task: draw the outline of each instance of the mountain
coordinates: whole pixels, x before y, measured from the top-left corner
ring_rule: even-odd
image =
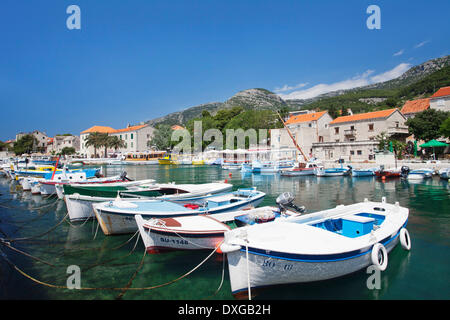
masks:
[[[285,107],[290,110],[311,109],[329,110],[333,109],[350,108],[355,112],[364,112],[396,106],[401,107],[405,100],[424,95],[428,95],[440,87],[449,85],[450,56],[445,56],[427,61],[411,68],[399,77],[391,80],[362,87],[326,93],[310,99],[298,100],[284,100],[279,96],[269,90],[261,88],[256,88],[240,91],[224,102],[213,102],[192,107],[155,119],[145,122],[151,125],[162,123],[171,125],[178,124],[186,124],[189,120],[201,116],[203,110],[207,110],[210,114],[215,115],[219,109],[239,106],[245,109],[264,110],[277,110]]]
[[[163,117],[147,121],[146,123],[153,126],[160,123],[172,125],[177,124],[185,124],[190,120],[197,117],[200,117],[204,110],[210,112],[210,114],[215,115],[219,109],[228,108],[239,106],[245,109],[268,110],[275,110],[283,107],[290,108],[287,102],[280,98],[279,96],[268,90],[260,88],[242,90],[224,102],[219,102],[209,103],[185,109],[185,110],[169,114]]]

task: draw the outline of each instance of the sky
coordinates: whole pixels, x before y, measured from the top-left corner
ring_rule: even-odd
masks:
[[[401,0],[380,1],[348,0],[344,1],[282,0],[206,0],[202,1],[182,0],[161,1],[149,0],[48,0],[44,1],[2,0],[0,15],[0,107],[1,111],[0,140],[14,139],[17,132],[44,131],[50,136],[66,133],[76,134],[95,125],[109,126],[118,129],[208,102],[223,102],[241,90],[252,88],[264,88],[275,92],[285,99],[306,98],[330,91],[350,88],[395,78],[413,66],[434,58],[450,54],[450,0],[412,1]],[[366,22],[373,14],[367,10],[371,4],[380,7],[380,29],[369,29]],[[80,7],[80,29],[68,29],[67,20],[71,21],[72,11],[65,12],[71,4]]]

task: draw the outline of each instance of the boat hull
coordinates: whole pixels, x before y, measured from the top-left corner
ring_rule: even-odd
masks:
[[[139,231],[147,252],[151,254],[175,250],[197,250],[214,249],[224,240],[224,232],[227,230],[220,230],[205,232],[183,232],[171,229],[168,227],[166,231],[162,228],[150,228],[144,225],[144,221],[141,216],[136,216],[136,220]]]
[[[273,256],[262,252],[254,253],[249,247],[248,258],[248,268],[251,270],[250,275],[250,289],[276,285],[294,283],[304,283],[331,279],[340,277],[363,269],[371,265],[371,246],[366,252],[353,258],[330,261],[303,261],[290,258],[289,259]],[[248,296],[248,286],[246,248],[227,254],[232,294],[237,297],[243,297]],[[397,232],[389,242],[384,244],[388,253],[396,246],[399,241]]]
[[[64,199],[68,213],[70,221],[74,222],[78,221],[82,221],[88,219],[95,218],[93,207],[93,201],[80,199],[75,195],[65,196]]]
[[[97,208],[93,205],[93,210],[102,230],[105,235],[126,234],[137,232],[138,228],[135,219],[135,214],[119,213]],[[264,200],[264,193],[258,197],[256,197],[252,200],[244,202],[242,204],[229,207],[219,208],[209,210],[208,214],[213,214],[221,213],[249,208],[258,206]],[[194,215],[198,215],[202,213],[194,210],[190,211],[187,210],[183,212],[173,213],[168,212],[166,215],[147,213],[137,212],[136,214],[140,214],[144,219],[174,217]]]

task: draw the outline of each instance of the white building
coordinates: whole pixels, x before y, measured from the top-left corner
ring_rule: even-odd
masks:
[[[56,154],[60,153],[64,148],[74,148],[76,152],[80,152],[80,137],[71,135],[58,135],[53,138],[49,138],[48,141],[47,149],[47,153],[51,153]]]
[[[35,131],[28,133],[21,132],[16,135],[16,141],[17,141],[24,136],[29,135],[31,135],[35,137],[37,141],[37,146],[35,147],[42,149],[42,150],[46,150],[48,141],[48,137],[45,132],[42,132],[38,130],[35,130]]]
[[[430,108],[433,109],[444,111],[450,111],[450,86],[446,87],[441,88],[430,97]]]
[[[305,154],[311,157],[313,150],[313,143],[317,143],[327,141],[329,138],[330,133],[329,129],[329,123],[333,120],[326,110],[321,112],[297,113],[291,113],[290,117],[285,123],[296,142]],[[276,150],[286,148],[295,148],[295,145],[287,130],[284,128],[280,129],[270,129],[270,145],[271,149]]]
[[[112,153],[116,152],[118,153],[141,152],[148,150],[147,143],[151,138],[153,134],[154,128],[148,125],[129,126],[125,127],[127,128],[117,130],[110,127],[100,126],[94,126],[80,133],[80,154],[90,158],[94,157],[94,146],[86,146],[86,140],[90,133],[98,132],[101,133],[106,133],[111,136],[117,136],[120,140],[124,141],[125,146],[116,150],[109,148],[107,149],[107,153]],[[97,155],[100,157],[106,157],[104,147],[97,148]]]
[[[380,134],[384,132],[388,137],[394,137],[399,140],[405,140],[409,134],[407,126],[405,124],[406,118],[397,108],[391,109],[339,117],[329,123],[329,138],[323,142],[313,144],[313,155],[318,158],[325,160],[336,160],[342,158],[350,161],[355,160],[359,161],[368,160],[373,160],[375,152],[379,143],[375,138]]]

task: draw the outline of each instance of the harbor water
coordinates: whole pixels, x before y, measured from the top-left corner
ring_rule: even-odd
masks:
[[[118,298],[133,300],[212,300],[234,299],[231,293],[227,266],[221,254],[215,254],[205,261],[211,251],[182,252],[178,251],[144,256],[144,247],[138,233],[134,235],[105,236],[95,220],[72,224],[65,219],[67,212],[64,201],[23,192],[17,184],[0,177],[0,238],[13,239],[0,247],[0,299],[91,300],[112,300]],[[233,184],[235,190],[240,187],[256,187],[267,194],[261,206],[274,205],[276,197],[283,192],[291,192],[295,197],[295,204],[305,206],[308,212],[328,209],[340,204],[348,205],[368,199],[372,201],[380,201],[383,196],[390,203],[398,202],[410,210],[407,228],[413,241],[411,251],[404,251],[399,244],[389,255],[388,268],[381,273],[379,289],[368,287],[368,280],[371,275],[364,270],[336,279],[313,283],[274,286],[258,291],[255,300],[329,299],[384,299],[450,299],[450,289],[450,184],[436,177],[419,182],[411,182],[397,178],[383,181],[374,177],[285,177],[274,174],[243,174],[239,171],[228,171],[216,166],[177,166],[149,165],[144,166],[109,166],[102,168],[107,176],[120,174],[124,169],[132,179],[154,179],[158,182],[205,183],[226,179]],[[71,277],[75,269],[80,271],[80,289],[67,289],[67,284],[73,284]],[[127,291],[117,289],[129,287]]]

